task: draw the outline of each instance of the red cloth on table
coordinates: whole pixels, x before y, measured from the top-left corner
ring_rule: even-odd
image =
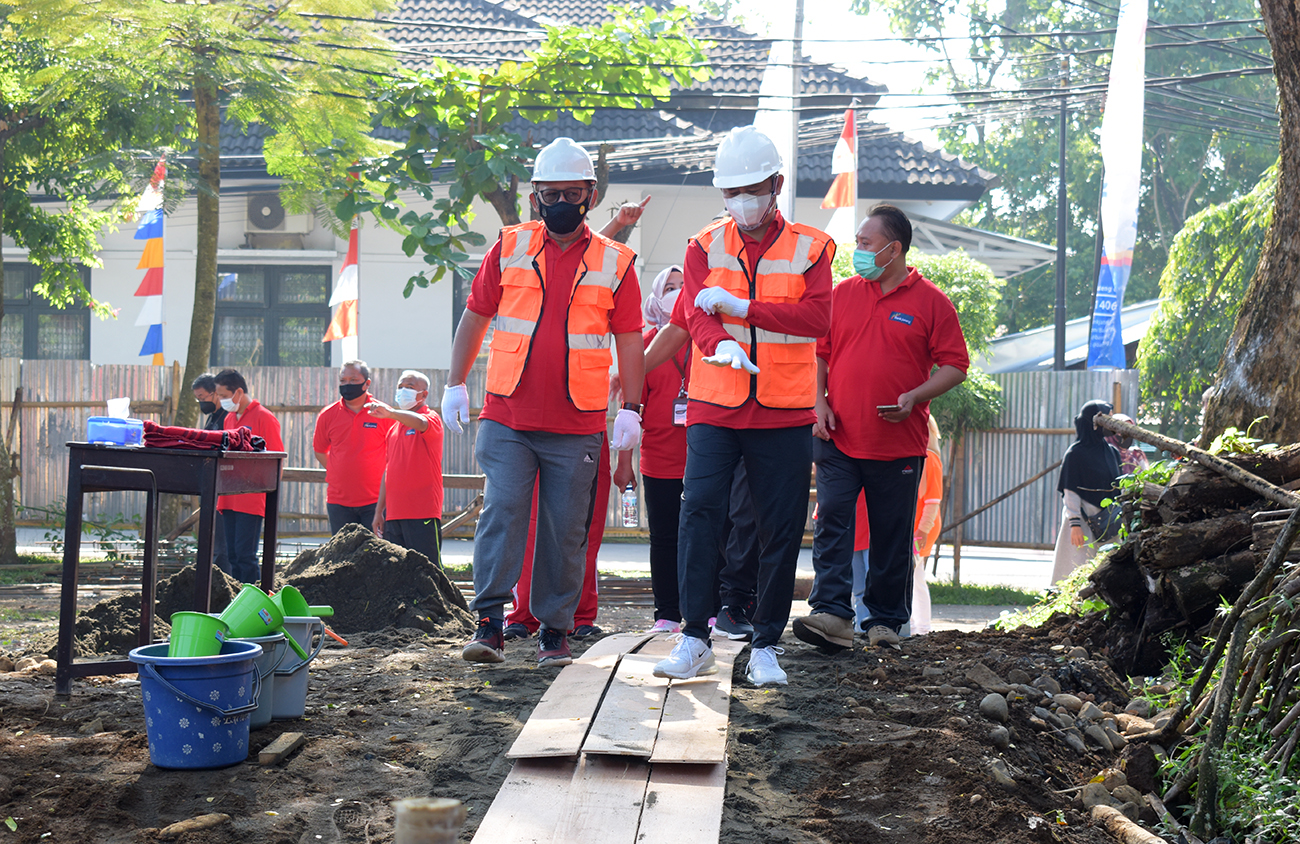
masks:
[[[266,451],[266,445],[262,437],[254,435],[251,429],[246,426],[231,430],[216,431],[174,426],[163,426],[148,420],[143,420],[144,446],[155,448],[170,448],[196,450],[253,451]]]

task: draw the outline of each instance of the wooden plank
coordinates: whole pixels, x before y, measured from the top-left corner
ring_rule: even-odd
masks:
[[[726,764],[684,765],[652,765],[645,796],[645,803],[636,837],[636,844],[715,844],[719,842],[726,783]]]
[[[562,669],[536,706],[506,756],[513,759],[556,757],[577,758],[594,715],[619,659],[619,654],[607,654],[588,660],[576,661]]]
[[[473,841],[482,844],[505,842],[512,844],[550,844],[569,797],[578,765],[575,760],[547,759],[522,759],[516,761],[476,831]]]
[[[619,655],[635,651],[651,639],[655,638],[655,634],[634,632],[615,634],[603,638],[592,644],[575,662],[584,662],[610,654]]]
[[[663,658],[664,654],[637,653],[624,656],[617,667],[582,746],[585,754],[603,754],[649,758],[653,751],[669,683],[667,679],[654,677],[652,673],[655,664]],[[651,641],[646,647],[657,644]]]
[[[725,759],[733,667],[736,656],[744,646],[743,642],[714,639],[714,653],[718,668],[717,674],[695,679],[673,681],[666,698],[657,740],[651,758],[651,763],[723,763]]]
[[[264,766],[276,764],[284,759],[295,750],[305,744],[305,735],[301,732],[288,732],[281,735],[263,750],[259,752],[258,761],[259,765]]]
[[[579,764],[563,807],[560,820],[551,839],[552,844],[579,844],[583,842],[600,842],[604,844],[635,844],[651,768],[644,760],[594,756],[584,756]],[[518,837],[498,840],[514,842]]]

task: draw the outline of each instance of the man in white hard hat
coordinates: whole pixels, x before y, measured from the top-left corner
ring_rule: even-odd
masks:
[[[682,679],[716,672],[708,626],[721,536],[726,520],[730,487],[737,463],[743,459],[749,477],[760,542],[757,600],[751,620],[754,631],[747,676],[754,685],[788,682],[777,660],[777,645],[790,613],[797,560],[807,514],[815,401],[817,339],[829,331],[834,243],[823,231],[784,220],[775,204],[783,185],[782,161],[772,141],[752,126],[734,128],[718,147],[713,184],[720,189],[729,217],[711,224],[689,240],[684,263],[683,319],[694,343],[687,413],[687,455],[679,545],[679,587],[685,634],[668,658],[655,665],[655,675]]]
[[[538,660],[540,665],[564,665],[572,661],[567,639],[583,583],[588,525],[595,507],[596,472],[611,470],[600,458],[606,423],[612,338],[627,395],[640,397],[643,375],[640,292],[630,249],[591,230],[584,219],[598,199],[591,155],[569,138],[559,138],[542,149],[535,160],[530,201],[541,220],[506,227],[481,264],[454,338],[449,376],[442,403],[443,423],[456,434],[471,417],[465,381],[492,319],[496,322],[488,356],[486,390],[475,448],[477,460],[486,477],[483,511],[479,518],[474,553],[475,612],[480,626],[461,654],[466,661],[496,663],[504,661],[503,609],[521,572],[534,488],[538,487],[537,527],[529,610],[540,623]],[[640,405],[626,402],[616,417],[611,444],[618,451],[633,448],[640,436]]]

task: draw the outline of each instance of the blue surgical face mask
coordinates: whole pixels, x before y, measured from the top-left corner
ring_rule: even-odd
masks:
[[[852,258],[854,270],[863,278],[867,280],[876,280],[894,259],[893,257],[883,266],[876,266],[876,258],[881,250],[874,252],[867,250],[855,249]]]
[[[400,387],[396,389],[395,398],[395,403],[401,409],[408,410],[414,407],[417,402],[416,397],[417,391],[413,389]]]

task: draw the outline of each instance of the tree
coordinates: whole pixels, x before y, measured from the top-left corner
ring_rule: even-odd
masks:
[[[612,20],[593,26],[548,26],[542,43],[522,62],[507,61],[491,68],[466,68],[435,58],[425,70],[401,72],[379,96],[379,119],[385,126],[407,128],[406,143],[385,156],[362,161],[353,171],[361,178],[335,181],[331,205],[340,221],[349,222],[358,213],[371,213],[382,223],[406,234],[403,247],[408,257],[420,252],[431,269],[412,275],[403,295],[437,280],[467,258],[465,247],[483,243],[482,237],[468,230],[476,198],[491,205],[504,225],[519,223],[519,183],[529,181],[529,163],[534,155],[531,139],[507,127],[517,116],[539,124],[566,114],[588,123],[597,108],[649,108],[668,98],[674,82],[685,87],[710,75],[702,45],[689,35],[690,12],[685,8],[611,7]],[[429,211],[402,210],[398,195],[411,190],[432,206]]]
[[[950,125],[937,130],[946,149],[1000,176],[1001,183],[958,219],[966,224],[1049,243],[1055,242],[1059,99],[1052,95],[1066,82],[1071,88],[1067,129],[1067,187],[1070,218],[1067,308],[1069,318],[1088,315],[1096,279],[1093,255],[1097,238],[1101,167],[1097,136],[1116,12],[1113,4],[1029,0],[1004,4],[999,13],[981,0],[912,3],[905,0],[876,0],[890,15],[894,29],[903,36],[937,38],[924,44],[938,56],[930,81],[944,85],[960,105]],[[1268,64],[1248,21],[1256,15],[1253,0],[1194,0],[1174,3],[1152,0],[1151,19],[1165,27],[1188,23],[1185,29],[1156,28],[1148,33],[1147,70],[1148,78],[1230,75],[1150,89],[1147,95],[1143,192],[1128,300],[1153,298],[1174,237],[1198,210],[1242,195],[1277,157],[1272,124],[1275,86],[1257,70]],[[1052,322],[1055,298],[1054,267],[1048,266],[1008,280],[999,319],[1012,333]],[[966,21],[969,40],[961,50],[950,39],[954,20]],[[1193,24],[1236,19],[1248,22],[1232,26],[1201,27]],[[855,8],[866,12],[871,0],[855,0]]]
[[[1160,282],[1161,305],[1139,347],[1137,361],[1141,376],[1143,418],[1156,418],[1160,429],[1184,441],[1195,433],[1204,390],[1212,384],[1248,284],[1257,267],[1272,214],[1278,174],[1276,167],[1271,168],[1248,195],[1205,209],[1190,218],[1174,240]]]
[[[184,378],[187,384],[208,368],[215,312],[221,179],[220,128],[223,117],[246,130],[255,125],[266,133],[264,156],[271,174],[325,180],[323,173],[342,174],[348,164],[381,148],[369,133],[376,76],[391,73],[395,62],[372,19],[392,5],[386,0],[279,0],[263,4],[170,2],[166,0],[27,0],[13,16],[52,50],[75,61],[91,55],[113,55],[122,71],[167,87],[175,112],[171,125],[179,140],[192,139],[193,170],[172,167],[171,174],[191,181],[196,195],[198,232],[194,302]],[[198,410],[194,402],[179,402],[176,424],[194,425]],[[341,157],[331,159],[315,155],[323,147],[334,147]]]
[[[49,49],[11,14],[11,7],[0,7],[0,114],[0,232],[28,251],[28,261],[42,271],[33,292],[60,307],[87,304],[100,319],[114,315],[109,304],[95,300],[84,285],[80,267],[99,267],[99,233],[117,227],[126,204],[134,200],[132,177],[140,174],[131,149],[157,142],[167,101],[145,82],[123,74],[107,54],[91,52],[74,61]],[[16,560],[13,481],[19,468],[6,440],[0,436],[0,563]],[[0,289],[4,289],[4,265],[0,260]],[[3,319],[3,300],[0,296],[0,315]]]
[[[1228,426],[1246,430],[1257,417],[1268,417],[1254,428],[1255,434],[1267,440],[1290,443],[1300,441],[1300,417],[1294,410],[1300,403],[1300,367],[1295,339],[1300,333],[1300,207],[1296,201],[1300,193],[1300,52],[1300,12],[1293,3],[1282,0],[1261,0],[1260,7],[1275,61],[1274,68],[1278,91],[1282,149],[1272,217],[1259,264],[1247,289],[1215,379],[1215,389],[1207,407],[1201,443],[1208,443]]]

